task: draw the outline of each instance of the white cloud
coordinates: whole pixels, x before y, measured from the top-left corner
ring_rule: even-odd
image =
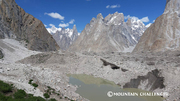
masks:
[[[144,18],[140,19],[142,22],[149,22],[149,18],[147,17],[142,17]]]
[[[61,23],[60,22],[59,27],[68,27],[69,25],[69,23],[64,24],[66,23]]]
[[[74,24],[75,20],[73,19],[71,19],[68,23],[64,23],[64,21],[60,21],[62,22],[59,24],[59,27],[67,27],[71,24]],[[51,26],[51,29],[58,29],[54,26],[56,25],[50,24],[48,25]]]
[[[72,24],[76,21],[73,19],[71,20],[70,20],[69,24]]]
[[[153,24],[155,21],[156,20],[153,20]]]
[[[64,21],[60,21],[62,22],[59,24],[59,27],[68,27],[70,23],[71,25],[72,24],[76,21],[73,19],[72,18],[69,22],[69,23],[64,23]]]
[[[148,17],[144,17],[140,19],[138,17],[127,15],[129,16],[125,16],[124,19],[126,19],[130,18],[136,20],[141,20],[143,22],[149,22],[149,18]]]
[[[71,25],[72,24],[76,21],[73,19],[69,21],[69,23],[64,23],[64,21],[60,21],[62,22],[59,24],[59,27],[68,27],[70,23]],[[51,30],[54,29],[52,30],[57,29],[54,24],[49,24],[50,27],[51,25]],[[47,26],[46,25],[46,27],[47,27]]]
[[[52,17],[53,18],[57,19],[64,20],[64,16],[62,16],[58,13],[57,13],[51,12],[53,13],[45,13],[43,14],[48,15]]]
[[[113,8],[111,9],[116,8],[120,8],[120,5],[118,4],[116,5],[107,5],[106,8]]]
[[[129,16],[125,16],[124,19],[126,19],[130,18],[135,20],[139,20],[139,18],[138,17],[127,15]]]
[[[106,8],[109,8],[110,6],[111,5],[107,5]]]
[[[48,26],[55,27],[55,25],[53,24],[48,24],[50,25]]]

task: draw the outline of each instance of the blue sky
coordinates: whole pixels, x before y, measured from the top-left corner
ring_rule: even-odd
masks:
[[[105,17],[109,14],[112,14],[116,12],[122,13],[126,16],[133,16],[138,18],[141,19],[143,18],[145,24],[153,23],[153,21],[163,13],[165,6],[166,0],[15,0],[17,4],[21,7],[28,13],[32,15],[40,20],[46,25],[48,25],[45,27],[51,27],[50,24],[52,25],[52,24],[56,26],[57,27],[61,27],[72,28],[75,23],[78,31],[79,32],[81,32],[84,28],[87,23],[89,23],[92,18],[97,16],[98,13],[102,13],[103,17]]]

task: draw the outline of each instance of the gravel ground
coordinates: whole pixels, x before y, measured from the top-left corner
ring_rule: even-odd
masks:
[[[31,93],[37,96],[43,96],[44,91],[47,90],[48,85],[64,96],[75,100],[82,101],[80,100],[87,101],[74,91],[78,88],[69,84],[68,85],[69,79],[66,74],[85,74],[92,75],[96,77],[100,77],[114,82],[119,85],[123,88],[126,84],[132,85],[134,84],[133,80],[137,82],[134,83],[139,84],[135,87],[144,90],[150,90],[156,92],[168,92],[170,96],[163,96],[167,99],[164,101],[179,101],[180,96],[180,83],[179,79],[180,75],[180,52],[178,51],[173,52],[155,53],[143,53],[139,54],[121,53],[74,53],[50,52],[46,53],[35,52],[27,50],[20,45],[15,47],[15,45],[10,45],[4,42],[3,39],[4,44],[11,48],[7,49],[6,47],[3,51],[4,55],[5,53],[5,57],[0,63],[0,78],[4,81],[13,83],[17,88],[24,89],[27,93]],[[30,85],[28,83],[30,79],[34,79],[32,80],[39,85],[37,89],[35,89]],[[59,97],[55,95],[50,95],[60,101]],[[147,74],[153,75],[146,79]],[[160,82],[164,87],[160,88]],[[153,72],[154,70],[158,70],[158,72]],[[117,69],[113,69],[114,67],[118,67]],[[138,78],[146,78],[143,80]],[[17,54],[21,52],[23,54]],[[150,88],[156,88],[152,90]],[[164,78],[162,79],[158,78]]]

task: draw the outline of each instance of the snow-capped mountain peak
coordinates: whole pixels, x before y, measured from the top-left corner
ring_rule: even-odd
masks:
[[[144,23],[140,20],[134,17],[135,18],[129,18],[126,23],[126,24],[130,29],[132,32],[132,37],[137,43],[144,32],[147,28]]]
[[[46,28],[49,33],[52,34],[58,32],[56,31],[61,31],[62,28],[57,28],[53,25],[51,25],[50,24],[51,28]]]
[[[114,14],[110,14],[104,19],[107,25],[113,25],[111,24],[116,25],[121,25],[124,21],[124,14],[122,13],[115,12]]]
[[[121,13],[115,12],[114,14],[110,14],[104,18],[103,19],[102,14],[99,14],[98,13],[97,18],[92,18],[92,19],[89,24],[86,25],[86,26],[79,37],[75,42],[69,49],[71,51],[76,51],[81,52],[85,51],[102,52],[117,51],[121,52],[125,50],[126,52],[127,48],[130,48],[130,46],[133,50],[132,46],[133,48],[137,43],[141,36],[144,32],[146,28],[146,27],[142,21],[135,19],[130,19],[126,22],[124,22],[125,18],[123,13]]]
[[[53,37],[61,48],[62,50],[66,50],[77,38],[80,34],[80,32],[79,34],[76,28],[76,24],[75,26],[74,24],[73,29],[67,28],[56,28],[55,26],[51,26],[51,28],[47,28],[47,29],[49,32],[50,33],[54,36]]]

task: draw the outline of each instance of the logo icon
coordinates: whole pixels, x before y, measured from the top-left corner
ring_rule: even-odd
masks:
[[[108,97],[113,97],[113,92],[111,91],[110,90],[107,94]]]

